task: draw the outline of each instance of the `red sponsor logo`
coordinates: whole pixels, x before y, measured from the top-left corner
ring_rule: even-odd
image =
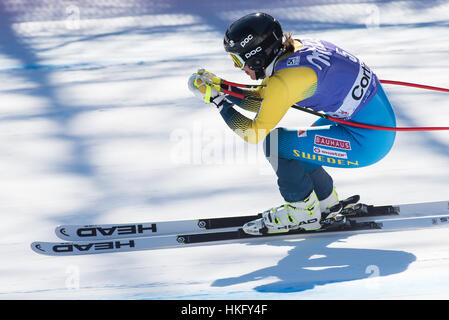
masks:
[[[349,141],[341,140],[322,136],[318,135],[315,135],[315,141],[314,141],[316,145],[320,145],[345,150],[351,150],[351,146]]]
[[[299,137],[306,137],[307,135],[307,131],[302,130],[298,130],[297,135]]]

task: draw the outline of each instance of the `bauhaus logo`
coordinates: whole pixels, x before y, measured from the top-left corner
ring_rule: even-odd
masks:
[[[320,145],[345,150],[351,150],[351,145],[349,141],[336,139],[318,135],[315,135],[315,138],[314,142],[316,145]]]

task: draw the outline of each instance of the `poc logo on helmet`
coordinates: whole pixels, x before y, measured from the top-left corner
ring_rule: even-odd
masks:
[[[259,52],[263,50],[262,49],[260,46],[255,49],[245,54],[245,58],[247,59]]]
[[[241,41],[240,44],[242,48],[245,47],[246,44],[253,39],[253,35],[251,34],[249,34],[246,38]]]

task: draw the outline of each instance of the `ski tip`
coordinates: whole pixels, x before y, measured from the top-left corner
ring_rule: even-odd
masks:
[[[43,245],[41,242],[32,242],[30,246],[33,251],[40,254],[48,254]]]
[[[55,228],[55,232],[58,237],[63,239],[68,238],[72,237],[71,236],[68,232],[65,226],[58,226]]]

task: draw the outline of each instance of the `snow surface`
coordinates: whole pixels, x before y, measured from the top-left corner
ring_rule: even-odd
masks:
[[[449,298],[449,238],[447,228],[342,235],[247,244],[232,244],[153,251],[73,257],[49,257],[36,254],[30,248],[31,241],[56,241],[53,229],[60,224],[126,223],[252,214],[282,203],[274,175],[258,146],[247,146],[227,128],[215,110],[190,94],[186,84],[188,76],[202,66],[231,81],[250,82],[244,74],[233,67],[222,46],[223,31],[233,20],[249,12],[266,11],[279,19],[286,30],[299,36],[318,37],[335,43],[360,57],[383,79],[402,80],[449,88],[449,1],[260,1],[105,0],[92,5],[91,1],[2,0],[0,6],[0,232],[0,299],[445,299]],[[341,197],[359,193],[363,202],[382,205],[449,200],[449,132],[409,132],[399,133],[391,153],[378,164],[360,169],[330,169]],[[392,86],[384,86],[394,106],[399,126],[449,126],[449,94]],[[316,118],[291,109],[279,125],[290,127],[308,126]]]

